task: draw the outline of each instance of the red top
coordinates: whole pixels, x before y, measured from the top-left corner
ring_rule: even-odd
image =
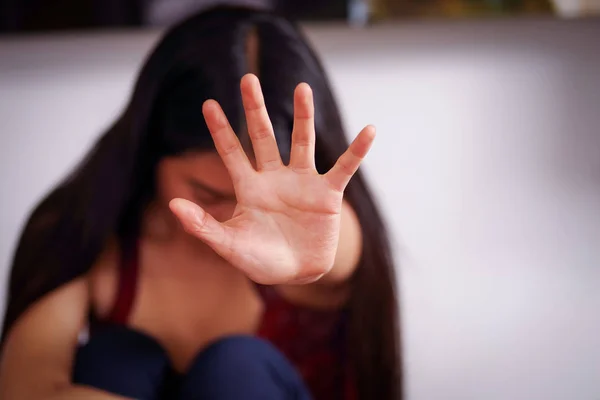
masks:
[[[321,311],[297,306],[285,300],[272,286],[258,286],[265,305],[265,312],[257,335],[269,341],[278,348],[299,371],[315,400],[353,400],[357,398],[355,387],[349,377],[349,365],[346,361],[345,330],[345,312]],[[138,261],[136,245],[132,249],[123,252],[121,264],[117,297],[113,308],[107,319],[102,323],[127,324],[136,294],[138,273]]]

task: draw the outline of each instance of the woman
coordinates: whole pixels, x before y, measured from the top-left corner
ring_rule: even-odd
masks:
[[[321,65],[299,30],[286,20],[255,10],[222,8],[194,16],[168,31],[144,65],[127,108],[75,171],[37,206],[25,227],[13,262],[3,335],[0,374],[1,399],[116,399],[115,394],[133,398],[178,398],[231,398],[398,399],[400,392],[393,266],[382,221],[360,174],[354,173],[375,135],[372,127],[365,128],[348,149],[336,104]],[[80,340],[89,327],[89,342]]]

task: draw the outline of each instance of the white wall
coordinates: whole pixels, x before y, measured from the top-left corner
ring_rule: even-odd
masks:
[[[600,400],[600,213],[600,35],[600,25],[595,20],[574,23],[523,20],[515,22],[410,25],[353,32],[336,28],[311,28],[310,33],[323,55],[341,101],[350,132],[355,133],[367,122],[379,127],[379,136],[365,167],[392,227],[401,271],[404,344],[409,400]],[[87,36],[0,42],[0,262],[0,271],[5,275],[18,230],[31,206],[74,162],[123,105],[137,66],[156,37],[155,33]]]

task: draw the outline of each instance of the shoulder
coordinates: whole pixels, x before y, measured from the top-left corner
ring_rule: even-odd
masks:
[[[34,391],[68,384],[70,372],[70,365],[79,334],[86,323],[89,289],[86,277],[82,276],[60,286],[39,299],[24,311],[6,333],[6,337],[3,344],[0,365],[0,398],[27,398],[34,397]],[[33,380],[35,385],[26,385]]]

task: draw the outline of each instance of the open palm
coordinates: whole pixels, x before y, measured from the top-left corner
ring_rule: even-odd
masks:
[[[290,162],[286,167],[282,162],[258,80],[253,74],[242,77],[241,88],[248,129],[256,160],[256,168],[251,164],[220,106],[210,99],[203,105],[203,113],[217,150],[229,172],[235,188],[237,205],[231,219],[221,224],[197,205],[187,200],[175,199],[169,205],[188,232],[210,245],[218,254],[243,272],[251,279],[262,284],[277,284],[311,282],[325,274],[332,268],[338,244],[343,191],[369,149],[375,135],[374,127],[365,127],[330,171],[322,175],[316,171],[314,157],[315,144],[314,109],[311,88],[306,84],[299,84],[294,94],[294,122]]]

